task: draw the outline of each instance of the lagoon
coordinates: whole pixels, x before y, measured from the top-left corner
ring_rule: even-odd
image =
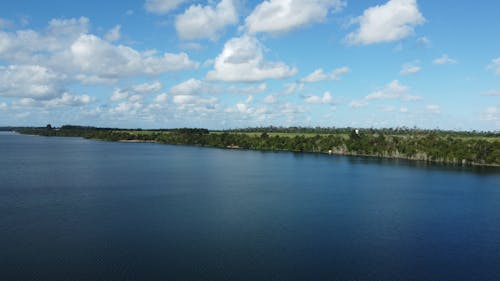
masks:
[[[283,152],[279,153],[166,145],[147,143],[113,143],[76,138],[42,137],[0,132],[0,280],[335,280],[500,280],[500,172],[499,168],[431,165],[418,162]]]

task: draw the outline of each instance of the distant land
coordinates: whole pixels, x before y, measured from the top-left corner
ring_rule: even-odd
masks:
[[[17,133],[44,136],[77,137],[100,140],[130,142],[151,142],[167,144],[204,146],[217,148],[318,153],[413,160],[456,165],[500,166],[500,132],[494,132],[429,130],[413,128],[357,129],[353,128],[265,127],[212,131],[207,129],[189,128],[147,130],[137,129],[103,128],[94,127],[67,125],[57,128],[48,125],[44,127],[0,127],[0,130],[16,131]]]

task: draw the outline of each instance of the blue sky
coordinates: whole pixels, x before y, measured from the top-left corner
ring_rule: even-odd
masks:
[[[0,10],[0,125],[54,125],[73,124],[137,128],[204,127],[214,129],[259,126],[412,127],[469,130],[500,130],[500,4],[496,1],[477,0],[473,4],[460,1],[374,0],[366,1],[332,0],[215,0],[201,1],[183,0],[73,1],[50,0],[46,1],[7,1]]]

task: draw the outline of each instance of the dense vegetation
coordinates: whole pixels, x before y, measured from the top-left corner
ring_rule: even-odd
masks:
[[[350,128],[303,128],[299,127],[283,128],[277,127],[255,128],[221,131],[210,131],[206,129],[188,129],[190,128],[153,130],[102,128],[75,126],[64,126],[58,129],[48,126],[40,128],[16,128],[19,133],[49,136],[72,136],[113,141],[148,141],[171,144],[193,145],[226,148],[324,153],[371,156],[389,158],[397,158],[464,165],[489,165],[500,166],[500,134],[491,132],[463,132],[401,128],[391,129],[365,129],[357,130]]]

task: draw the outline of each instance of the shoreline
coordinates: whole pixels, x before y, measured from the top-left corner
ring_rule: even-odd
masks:
[[[294,136],[292,139],[299,140],[299,146],[295,142],[295,147],[285,148],[272,145],[265,141],[272,138],[280,138],[277,136],[264,138],[252,136],[247,136],[241,139],[244,134],[212,135],[211,140],[208,134],[204,133],[185,131],[178,133],[169,133],[162,136],[134,135],[124,132],[117,133],[109,130],[91,130],[93,129],[60,131],[35,130],[15,131],[13,132],[27,135],[44,136],[49,137],[53,136],[62,137],[79,137],[93,140],[126,143],[148,143],[177,145],[199,147],[215,148],[231,150],[243,150],[269,152],[285,152],[347,156],[378,159],[401,160],[424,163],[429,163],[439,165],[461,167],[489,167],[497,169],[500,168],[500,164],[496,162],[478,162],[481,158],[476,159],[463,158],[459,155],[455,158],[436,157],[435,155],[428,155],[426,151],[419,152],[415,155],[409,156],[399,152],[398,147],[392,149],[394,150],[379,151],[372,154],[364,152],[359,152],[355,150],[349,151],[346,146],[346,141],[343,142],[343,147],[334,145],[331,149],[324,148],[324,145],[310,146],[312,137]],[[493,147],[493,152],[498,153],[498,148]],[[226,136],[225,140],[219,136]],[[256,146],[255,144],[260,142],[260,145]],[[377,146],[377,143],[369,145]],[[440,144],[445,143],[442,139]],[[372,135],[372,142],[375,138]],[[289,137],[289,144],[292,137]],[[321,141],[321,137],[316,139]],[[469,148],[472,144],[467,144]],[[303,147],[300,142],[303,142]],[[465,142],[462,147],[465,147]]]
[[[119,140],[116,142],[129,143],[158,143],[157,141],[153,140],[142,140],[134,139],[130,140],[126,139],[128,140]]]
[[[168,143],[160,142],[152,140],[140,140],[136,139],[134,140],[120,140],[116,141],[110,140],[102,140],[112,142],[133,143],[150,143],[170,145],[177,145],[189,147],[217,148],[227,150],[243,150],[247,151],[270,152],[286,152],[297,153],[314,154],[325,155],[344,156],[366,158],[378,159],[395,160],[403,160],[411,162],[429,163],[437,165],[460,167],[479,167],[500,168],[500,165],[494,164],[489,164],[475,163],[475,162],[464,164],[460,164],[452,162],[415,159],[404,157],[398,157],[384,156],[364,154],[350,153],[341,153],[333,151],[331,152],[311,152],[305,151],[283,150],[255,149],[245,148],[235,145],[231,145],[223,147],[215,146],[202,145],[188,144],[182,144]]]

